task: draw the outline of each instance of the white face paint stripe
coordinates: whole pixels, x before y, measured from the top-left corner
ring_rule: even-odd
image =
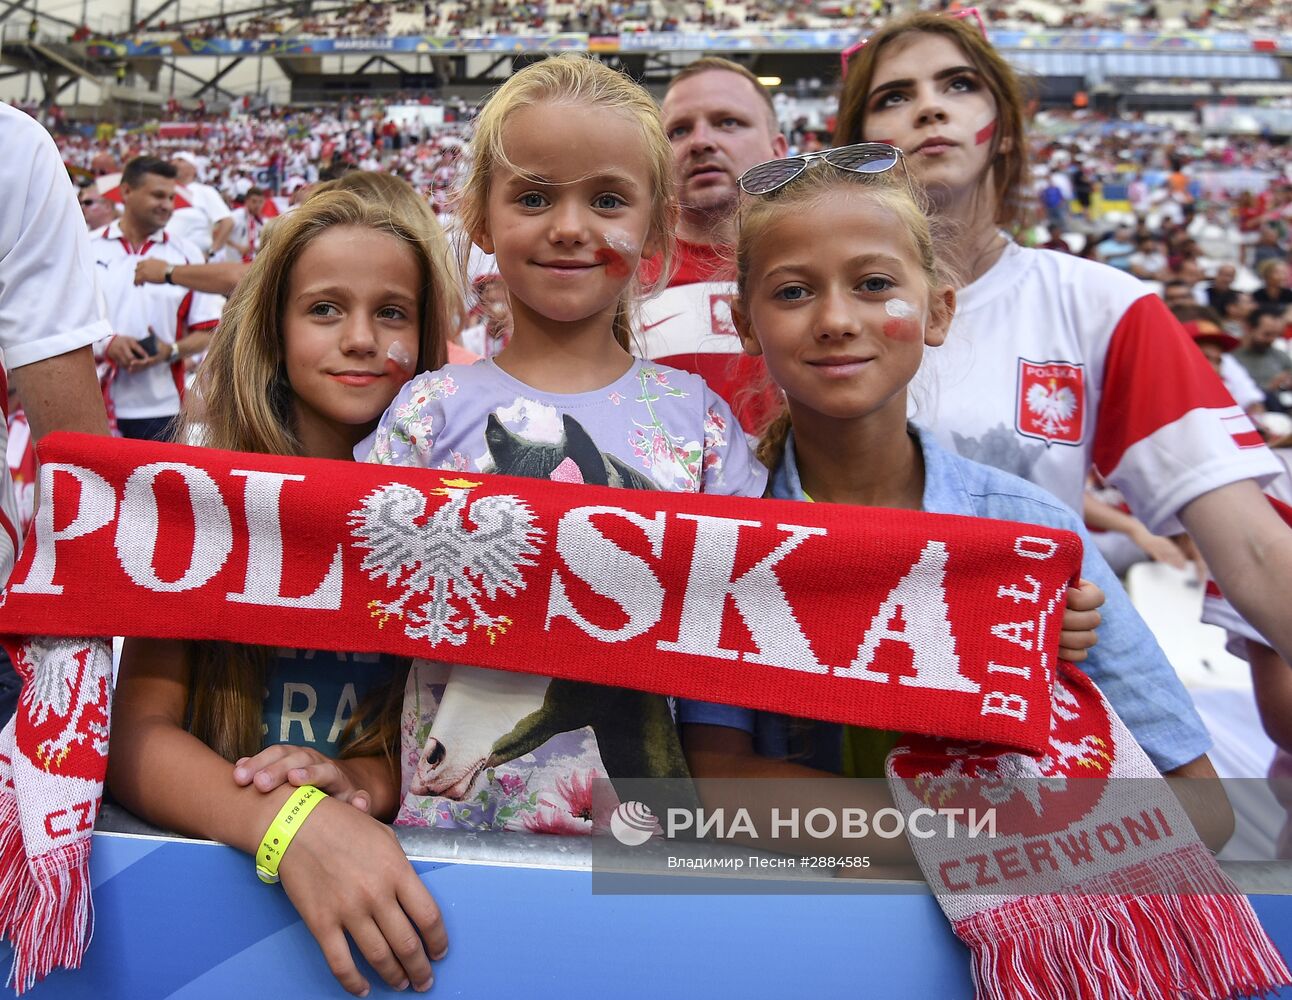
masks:
[[[415,366],[415,358],[405,345],[400,342],[395,342],[390,345],[387,355],[388,359],[401,369],[411,374]]]
[[[621,233],[610,232],[602,234],[602,240],[607,247],[626,257],[632,257],[638,253],[639,247]]]
[[[887,314],[895,318],[909,318],[917,314],[917,309],[913,304],[900,299],[888,299],[885,304],[885,310]]]

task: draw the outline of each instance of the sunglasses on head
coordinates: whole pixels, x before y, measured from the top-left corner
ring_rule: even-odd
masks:
[[[959,20],[972,17],[976,22],[985,40],[988,36],[986,26],[977,7],[971,7],[947,14],[949,18]],[[842,74],[846,77],[850,58],[865,47],[870,38],[865,37],[852,44],[841,52],[841,60]]]
[[[901,150],[888,144],[871,142],[855,144],[768,161],[750,168],[741,175],[738,184],[747,195],[764,196],[772,194],[799,177],[815,162],[824,162],[844,171],[866,175],[882,174],[902,163],[905,170],[904,156]],[[913,197],[915,193],[908,170],[906,174],[907,183]]]

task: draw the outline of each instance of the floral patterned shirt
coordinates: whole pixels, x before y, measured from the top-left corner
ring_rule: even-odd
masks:
[[[615,793],[616,779],[686,777],[685,765],[669,705],[661,697],[443,663],[416,661],[409,675],[404,708],[401,755],[404,796],[396,823],[578,834],[601,832],[622,796]],[[767,477],[726,403],[695,375],[637,359],[622,377],[600,390],[560,395],[537,390],[503,372],[491,359],[468,365],[450,365],[410,381],[396,398],[373,434],[356,449],[356,458],[384,464],[515,475],[628,488],[761,496]],[[571,718],[571,704],[582,728],[548,733],[545,717]],[[599,740],[626,740],[603,754]],[[611,774],[602,759],[616,761]]]
[[[755,459],[728,405],[694,374],[637,360],[621,378],[600,390],[570,394],[547,393],[531,387],[505,373],[490,359],[470,365],[449,365],[411,380],[394,400],[376,431],[355,449],[356,458],[383,464],[524,475],[515,462],[493,456],[486,434],[491,415],[523,445],[568,446],[564,424],[567,417],[576,421],[602,453],[616,458],[655,483],[654,488],[679,492],[711,492],[730,495],[761,495],[767,473]],[[573,468],[551,477],[571,481]]]

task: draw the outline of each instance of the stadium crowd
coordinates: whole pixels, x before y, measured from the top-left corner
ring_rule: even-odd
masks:
[[[265,39],[280,36],[336,38],[423,35],[442,37],[573,32],[606,35],[638,31],[660,32],[865,29],[892,13],[892,0],[825,0],[806,4],[792,0],[693,0],[575,3],[546,0],[452,0],[443,4],[422,0],[366,0],[335,11],[296,18],[282,15],[257,15],[235,19],[217,16],[171,28],[164,20],[118,33],[117,37],[155,37],[182,34],[197,38]],[[1163,18],[1152,0],[1071,5],[1045,0],[985,0],[976,5],[990,26],[1003,29],[1048,28],[1125,31],[1198,30],[1249,32],[1283,31],[1292,28],[1292,14],[1280,0],[1240,0],[1230,3],[1212,2],[1198,12]],[[955,0],[922,0],[921,9],[938,10],[970,6]],[[76,40],[89,36],[85,27]]]

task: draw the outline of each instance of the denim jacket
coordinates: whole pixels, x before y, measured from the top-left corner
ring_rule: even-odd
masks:
[[[1188,694],[1148,628],[1074,512],[1046,491],[1016,476],[961,457],[939,446],[929,434],[912,426],[922,450],[925,469],[923,508],[926,512],[1017,521],[1077,532],[1084,543],[1082,575],[1097,584],[1106,594],[1098,640],[1080,668],[1092,678],[1159,770],[1166,772],[1195,759],[1209,749],[1212,741]],[[789,755],[790,719],[784,715],[681,699],[678,708],[678,722],[725,726],[753,733],[756,750],[764,756],[782,758]],[[833,772],[840,771],[842,726],[821,722],[813,731],[808,755],[799,762]],[[782,460],[770,478],[770,495],[777,499],[806,500],[797,469],[792,432]]]

